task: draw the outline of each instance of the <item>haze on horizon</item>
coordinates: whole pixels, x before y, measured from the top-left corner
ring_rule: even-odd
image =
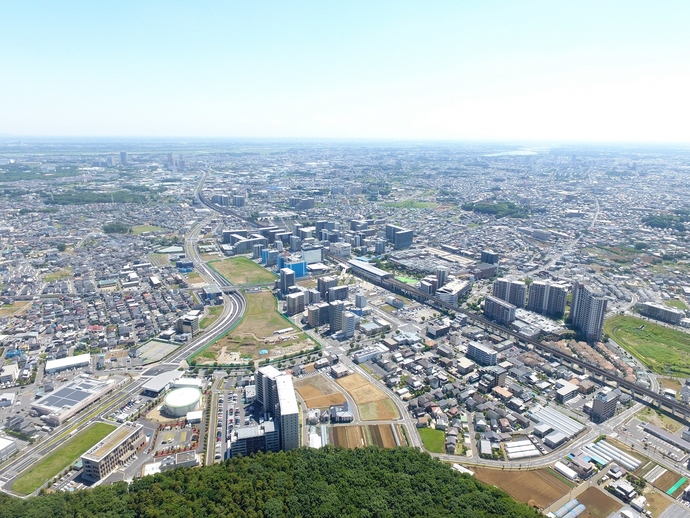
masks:
[[[589,1],[571,3],[544,1],[392,2],[210,2],[200,5],[187,2],[2,2],[0,57],[4,69],[0,86],[0,135],[29,136],[131,136],[257,138],[319,138],[690,143],[690,107],[686,92],[690,79],[690,34],[686,29],[690,6],[687,2]]]

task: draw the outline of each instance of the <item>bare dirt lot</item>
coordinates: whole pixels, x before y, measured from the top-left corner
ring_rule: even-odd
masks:
[[[322,376],[316,375],[311,377],[298,380],[295,383],[295,388],[307,405],[308,408],[326,408],[332,405],[340,405],[346,401],[345,396],[335,388],[335,386]]]
[[[355,448],[373,445],[383,448],[392,448],[396,447],[395,439],[390,425],[366,425],[364,426],[352,425],[350,426],[336,426],[331,429],[331,436],[334,445],[347,448]],[[397,433],[400,437],[400,432]]]
[[[662,475],[658,479],[654,481],[653,485],[659,489],[665,492],[675,485],[682,477],[678,474],[671,471],[667,471]]]
[[[591,487],[577,497],[578,502],[586,506],[586,511],[580,516],[586,518],[606,518],[623,506],[615,499],[607,495],[599,489],[595,487]]]
[[[547,507],[567,493],[571,488],[544,469],[527,471],[507,471],[473,467],[477,479],[487,484],[496,486],[505,491],[517,500],[537,508],[542,509]]]
[[[399,414],[395,405],[382,391],[370,383],[357,373],[344,377],[335,381],[349,393],[358,406],[361,420],[390,420],[399,418]]]
[[[370,444],[374,444],[380,448],[391,448],[396,447],[395,439],[390,425],[371,425],[367,427],[371,437]]]

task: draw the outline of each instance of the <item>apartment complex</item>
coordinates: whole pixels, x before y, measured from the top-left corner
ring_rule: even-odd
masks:
[[[536,281],[529,285],[529,296],[527,305],[527,309],[539,313],[555,318],[562,318],[565,312],[568,292],[567,286],[560,284],[553,284],[549,282]]]
[[[595,291],[592,287],[580,282],[575,282],[573,285],[570,318],[572,324],[585,338],[589,342],[596,342],[601,338],[603,330],[603,324],[607,306],[607,300],[602,293]]]
[[[516,306],[499,298],[492,296],[487,296],[484,303],[484,314],[488,319],[496,321],[498,324],[509,325],[515,320],[515,314]]]
[[[267,366],[259,369],[256,374],[256,401],[262,404],[264,413],[273,418],[278,428],[277,431],[280,438],[280,449],[287,450],[299,447],[299,412],[293,384],[291,376],[282,373],[272,366]]]

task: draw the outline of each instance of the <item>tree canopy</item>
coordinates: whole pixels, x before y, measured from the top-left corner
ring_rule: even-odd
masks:
[[[131,518],[222,517],[395,517],[399,516],[454,517],[538,517],[539,513],[523,504],[517,503],[501,490],[483,484],[472,477],[456,473],[448,466],[424,453],[408,448],[382,450],[375,448],[348,450],[326,447],[319,450],[303,449],[238,458],[203,468],[182,468],[135,480],[132,484],[120,483],[72,493],[55,493],[23,500],[0,496],[0,518],[123,517]]]

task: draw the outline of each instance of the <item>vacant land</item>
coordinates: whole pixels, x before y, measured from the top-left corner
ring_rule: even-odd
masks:
[[[28,304],[24,302],[17,302],[12,304],[5,304],[0,307],[0,317],[10,316],[15,314],[27,306]]]
[[[487,484],[496,486],[510,494],[514,499],[540,509],[546,508],[571,490],[568,486],[544,469],[525,471],[507,471],[476,467],[472,467],[477,479]]]
[[[215,322],[220,315],[222,314],[223,310],[223,306],[212,306],[208,308],[208,312],[207,316],[200,321],[199,326],[201,329],[205,329]]]
[[[272,284],[276,278],[274,274],[256,263],[245,257],[234,257],[232,258],[216,261],[211,261],[209,264],[226,278],[230,282],[235,285],[255,285],[259,284],[266,285]]]
[[[683,425],[664,414],[650,408],[646,407],[637,414],[635,415],[640,421],[647,422],[665,429],[672,433],[674,433],[681,429]]]
[[[49,282],[58,280],[62,280],[68,278],[72,276],[72,268],[61,269],[44,275],[43,277],[46,282]]]
[[[316,375],[311,377],[298,380],[294,383],[296,391],[305,402],[308,408],[326,408],[332,405],[340,405],[346,401],[345,396],[335,388],[331,382],[319,375]]]
[[[445,453],[445,433],[441,430],[437,430],[429,428],[420,428],[418,431],[425,448],[426,449],[431,452],[440,453]]]
[[[146,232],[154,232],[164,230],[163,228],[155,226],[149,225],[138,225],[132,227],[132,233],[136,235],[139,235]]]
[[[23,494],[29,494],[41,487],[42,485],[62,471],[89,449],[114,430],[115,426],[104,423],[96,423],[63,444],[55,451],[22,475],[12,486],[13,490]]]
[[[257,293],[246,293],[247,309],[239,325],[229,333],[210,345],[194,357],[198,363],[212,363],[216,361],[222,364],[233,363],[239,363],[243,361],[277,357],[313,348],[314,344],[301,332],[292,324],[277,312],[277,302],[272,293],[267,291],[262,291]],[[292,329],[288,332],[279,334],[273,332],[285,329]],[[220,356],[230,358],[236,356],[238,357],[228,362]]]
[[[432,202],[427,202],[411,200],[405,200],[407,201],[393,202],[388,202],[383,204],[387,207],[401,208],[408,209],[421,209],[436,208],[438,205],[438,203]]]
[[[149,260],[153,266],[170,266],[171,264],[169,258],[167,254],[157,254],[153,253],[148,255]]]
[[[367,425],[363,426],[355,425],[350,425],[346,426],[336,426],[331,428],[331,435],[333,444],[338,447],[351,448],[356,448],[375,445],[381,448],[391,448],[396,447],[395,439],[392,431],[390,425]]]
[[[658,373],[680,375],[685,376],[690,375],[690,334],[685,333],[637,318],[628,316],[618,315],[604,321],[604,332],[611,336],[614,340],[646,365]]]
[[[643,495],[647,498],[647,502],[649,506],[649,510],[651,511],[654,518],[658,517],[672,502],[670,499],[653,489],[646,489]]]
[[[664,300],[665,305],[669,307],[678,308],[676,309],[684,310],[688,309],[688,307],[682,300],[676,299],[670,299],[665,301]]]
[[[399,418],[399,414],[393,402],[379,389],[370,383],[360,375],[356,373],[335,381],[348,392],[358,406],[360,417],[363,420],[390,420]]]
[[[193,271],[186,274],[187,279],[190,284],[198,284],[206,282],[204,280],[199,273]]]
[[[577,497],[578,502],[586,506],[586,511],[581,515],[582,517],[605,518],[623,506],[615,499],[609,496],[599,489],[595,487],[591,487]]]

